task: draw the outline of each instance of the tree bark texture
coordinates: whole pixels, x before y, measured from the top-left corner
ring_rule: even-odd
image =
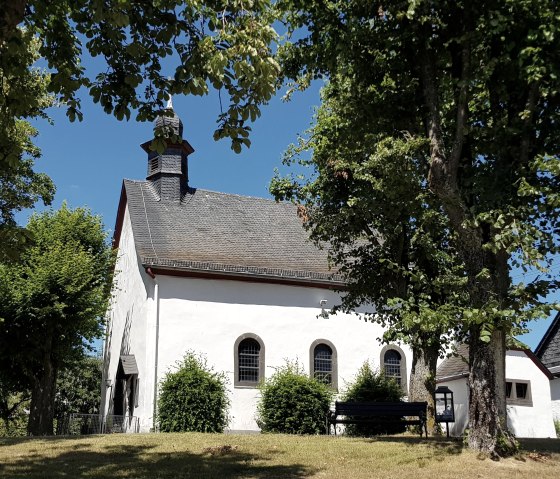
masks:
[[[434,346],[423,346],[419,343],[412,346],[413,357],[409,389],[409,393],[410,401],[426,401],[428,404],[428,428],[429,434],[434,435],[437,431],[437,425],[435,421],[435,411],[434,394],[436,383],[435,381],[439,348]]]
[[[36,436],[53,435],[53,430],[54,406],[56,378],[56,370],[51,360],[49,352],[44,352],[42,364],[42,371],[34,377],[31,400],[30,411],[28,426],[28,435]]]
[[[479,450],[487,451],[493,454],[501,455],[496,443],[497,438],[509,436],[506,423],[507,419],[505,401],[500,401],[499,397],[505,397],[505,335],[502,330],[495,330],[489,343],[480,342],[478,328],[473,328],[471,335],[469,354],[470,369],[469,382],[470,399],[469,404],[469,429],[468,442],[470,447]]]

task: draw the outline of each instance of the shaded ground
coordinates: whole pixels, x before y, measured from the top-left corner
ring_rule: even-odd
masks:
[[[317,436],[191,434],[176,434],[115,435],[72,438],[24,439],[0,439],[0,478],[112,478],[164,479],[171,478],[288,478],[348,478],[352,479],[379,478],[420,479],[419,474],[423,477],[452,478],[456,479],[473,477],[557,479],[560,475],[560,440],[523,440],[524,453],[518,457],[496,462],[481,458],[463,448],[461,442],[410,437],[385,437],[373,439],[358,439]]]

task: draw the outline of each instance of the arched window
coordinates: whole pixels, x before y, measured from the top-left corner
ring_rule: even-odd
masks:
[[[386,376],[394,379],[398,384],[402,386],[401,363],[402,356],[395,350],[389,350],[385,352],[384,359],[384,370]]]
[[[311,376],[328,385],[336,389],[337,387],[337,356],[335,346],[329,341],[321,339],[313,342],[310,349],[310,366]]]
[[[394,345],[389,345],[384,347],[381,353],[381,363],[383,366],[383,370],[386,377],[394,379],[400,386],[406,395],[407,393],[407,379],[406,358],[403,351],[398,347]]]
[[[258,336],[248,333],[238,338],[235,344],[234,351],[235,374],[234,385],[239,386],[256,387],[259,382],[264,376],[264,344]]]

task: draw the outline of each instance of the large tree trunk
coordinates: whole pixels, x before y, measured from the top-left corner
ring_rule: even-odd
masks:
[[[56,370],[50,357],[50,353],[46,352],[43,357],[42,371],[35,377],[33,382],[32,393],[28,426],[28,435],[36,436],[53,435],[53,430],[54,405],[56,378]]]
[[[428,402],[428,430],[431,435],[437,432],[437,426],[435,420],[435,410],[434,397],[436,372],[439,346],[423,346],[420,344],[414,344],[412,348],[413,355],[412,366],[409,390],[409,396],[411,401],[424,401]]]
[[[469,345],[469,360],[470,364],[469,385],[470,394],[469,407],[469,428],[468,443],[471,448],[488,452],[493,455],[500,456],[507,454],[513,445],[511,436],[507,429],[507,416],[505,400],[505,335],[503,330],[498,329],[493,332],[489,342],[481,341],[479,327],[472,327]]]
[[[507,414],[505,384],[506,335],[508,330],[496,320],[490,327],[491,334],[488,342],[481,339],[482,326],[476,324],[471,326],[469,333],[469,362],[470,366],[469,381],[469,446],[474,449],[487,452],[493,456],[509,455],[518,448],[513,435],[507,430]],[[485,303],[491,299],[500,302],[506,297],[509,284],[509,276],[507,264],[507,254],[503,252],[493,253],[485,251],[476,244],[463,244],[463,248],[467,253],[463,255],[471,260],[466,268],[472,273],[468,276],[473,277],[473,271],[481,271],[484,266],[492,273],[489,279],[476,281],[469,278],[472,302],[474,307],[483,307]]]
[[[465,265],[471,308],[485,308],[490,300],[501,302],[507,292],[508,277],[507,264],[507,254],[503,252],[495,254],[487,251],[483,245],[491,239],[492,231],[489,225],[469,226],[469,220],[473,220],[470,209],[461,193],[458,178],[459,165],[462,157],[468,113],[470,61],[470,47],[467,35],[456,60],[461,67],[460,80],[455,99],[456,107],[455,133],[450,147],[446,147],[441,125],[440,102],[435,58],[437,54],[430,48],[428,39],[430,34],[429,30],[421,32],[426,36],[418,58],[426,111],[425,119],[430,147],[431,162],[428,179],[430,188],[442,203],[457,238],[457,245]],[[493,332],[488,343],[481,340],[481,326],[475,323],[469,330],[470,363],[469,446],[474,449],[494,456],[508,453],[515,449],[515,441],[508,432],[505,402],[505,326],[495,321],[485,326]]]

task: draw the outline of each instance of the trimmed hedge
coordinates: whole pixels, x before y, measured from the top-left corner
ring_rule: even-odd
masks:
[[[229,405],[226,387],[226,379],[224,374],[214,372],[212,368],[208,367],[205,358],[188,351],[176,372],[168,372],[160,384],[160,394],[158,404],[158,417],[160,432],[182,432],[186,431],[203,432],[222,432],[228,423],[227,412]]]
[[[278,369],[273,376],[260,385],[262,396],[258,405],[258,416],[257,423],[263,432],[298,434],[324,434],[326,417],[334,392],[325,384],[309,377],[297,363],[287,363],[286,365]]]

